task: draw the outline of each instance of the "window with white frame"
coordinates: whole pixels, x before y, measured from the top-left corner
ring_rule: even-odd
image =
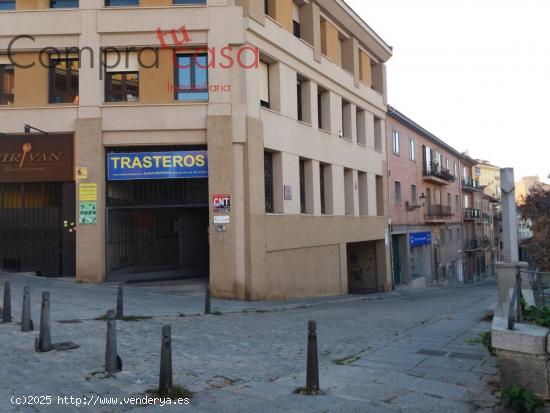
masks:
[[[399,133],[397,130],[393,130],[392,133],[392,152],[397,155],[400,153],[400,140]]]
[[[270,108],[270,92],[269,94],[270,79],[269,72],[270,68],[269,64],[263,61],[260,61],[260,105],[266,108]]]
[[[413,161],[415,161],[416,157],[415,152],[415,143],[413,139],[411,139],[413,138],[409,139],[409,159]]]

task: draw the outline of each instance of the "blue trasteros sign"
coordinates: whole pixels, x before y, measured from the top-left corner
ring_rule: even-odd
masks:
[[[417,233],[411,233],[410,236],[410,245],[413,246],[418,246],[427,245],[431,244],[432,240],[432,236],[431,232],[419,232]]]
[[[207,151],[179,151],[175,152],[152,152],[130,153],[109,153],[107,158],[108,166],[108,181],[121,180],[173,179],[208,178],[208,162]]]

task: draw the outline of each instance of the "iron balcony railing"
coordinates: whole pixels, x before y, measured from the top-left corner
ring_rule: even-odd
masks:
[[[490,243],[489,238],[487,237],[477,237],[473,238],[465,239],[464,246],[465,251],[471,251],[479,249],[483,249],[489,247]]]
[[[433,218],[444,219],[452,217],[453,215],[452,211],[450,206],[446,206],[434,204],[428,204],[425,209],[425,218]]]
[[[462,182],[463,188],[467,189],[471,189],[476,190],[480,188],[479,183],[478,181],[470,177],[468,178],[462,178]]]
[[[433,162],[432,163],[424,165],[424,176],[431,176],[439,178],[450,182],[454,182],[456,178],[447,168],[443,168],[440,164]]]
[[[464,210],[464,219],[480,219],[481,217],[481,213],[479,209],[467,208],[465,209]]]

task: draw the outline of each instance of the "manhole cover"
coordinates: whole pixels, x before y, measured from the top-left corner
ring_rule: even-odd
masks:
[[[482,360],[484,357],[484,355],[464,353],[454,352],[449,355],[450,358],[458,358],[472,360]]]
[[[56,322],[63,324],[75,324],[82,323],[82,321],[78,319],[74,319],[70,320],[59,320]]]
[[[426,355],[433,356],[437,356],[442,357],[446,355],[447,353],[448,352],[437,350],[423,349],[416,351],[416,354]]]

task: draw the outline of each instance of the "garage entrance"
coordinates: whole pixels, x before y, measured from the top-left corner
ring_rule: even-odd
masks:
[[[348,285],[350,294],[364,294],[378,291],[378,275],[377,244],[376,240],[371,242],[365,242],[351,243],[347,244]]]
[[[208,178],[193,178],[191,179],[147,179],[113,180],[107,183],[106,260],[108,279],[122,279],[128,281],[154,280],[199,277],[209,277],[209,252],[208,229],[209,219]],[[124,152],[118,152],[124,158]],[[139,156],[143,159],[143,151]]]

